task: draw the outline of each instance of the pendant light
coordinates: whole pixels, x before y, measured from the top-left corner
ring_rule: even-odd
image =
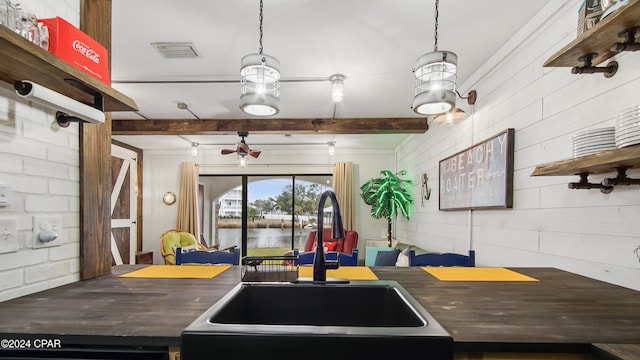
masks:
[[[249,115],[260,116],[269,116],[277,114],[279,110],[280,80],[279,61],[274,57],[264,54],[262,42],[263,36],[263,1],[260,0],[259,31],[259,52],[244,56],[241,60],[241,88],[240,109]]]
[[[434,115],[444,113],[455,107],[456,97],[457,57],[455,53],[448,51],[438,51],[438,34],[439,0],[435,0],[435,36],[434,51],[424,54],[418,58],[414,72],[416,80],[412,110],[418,114],[425,115]]]

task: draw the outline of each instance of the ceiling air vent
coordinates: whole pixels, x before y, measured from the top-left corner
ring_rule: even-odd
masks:
[[[196,58],[201,57],[192,42],[161,42],[159,43],[150,43],[164,58]]]

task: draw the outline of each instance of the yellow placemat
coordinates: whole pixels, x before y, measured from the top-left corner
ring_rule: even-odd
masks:
[[[327,278],[340,278],[352,280],[378,280],[377,276],[373,273],[369,267],[361,266],[341,266],[340,268],[327,270],[326,274]],[[313,266],[299,266],[299,277],[313,278]]]
[[[118,277],[133,278],[199,278],[197,279],[213,278],[231,267],[230,265],[208,265],[200,266],[178,265],[150,265],[150,266],[134,271],[121,275]]]
[[[422,269],[442,281],[526,281],[524,282],[539,281],[536,279],[505,268],[495,267],[422,267]]]

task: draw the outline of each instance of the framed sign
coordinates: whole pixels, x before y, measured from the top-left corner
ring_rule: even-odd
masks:
[[[502,132],[451,156],[439,162],[439,210],[454,210],[500,208],[513,208],[513,170],[514,148],[514,128],[508,128]]]

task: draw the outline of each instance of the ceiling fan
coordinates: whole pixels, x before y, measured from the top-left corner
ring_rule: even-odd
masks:
[[[257,159],[261,153],[261,149],[257,151],[251,150],[245,141],[245,137],[248,137],[248,131],[239,131],[237,135],[241,137],[241,141],[236,144],[236,150],[226,149],[222,149],[220,154],[224,155],[233,153],[237,153],[238,155],[243,156],[249,155]]]

